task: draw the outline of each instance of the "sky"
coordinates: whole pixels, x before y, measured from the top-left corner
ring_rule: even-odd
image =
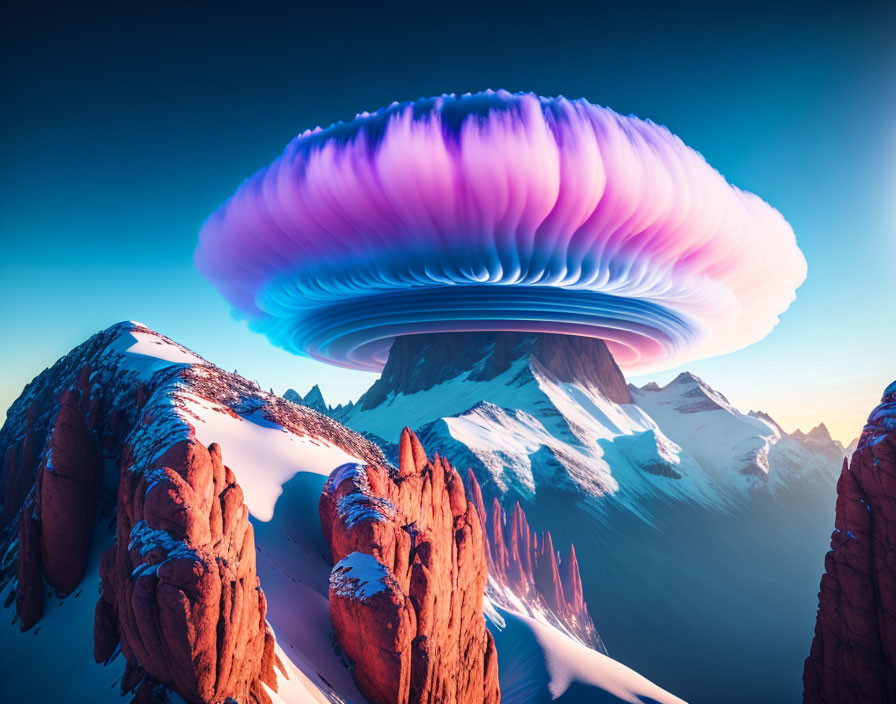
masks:
[[[192,255],[201,222],[247,177],[276,157],[295,134],[400,100],[492,88],[580,98],[665,124],[733,183],[763,197],[789,219],[808,262],[808,277],[776,329],[766,339],[742,351],[685,365],[744,410],[764,409],[789,431],[825,422],[836,439],[854,439],[888,383],[896,379],[896,89],[896,9],[844,3],[776,4],[593,4],[585,14],[577,5],[515,3],[512,8],[470,9],[457,5],[413,9],[339,3],[312,11],[293,5],[228,8],[226,2],[78,7],[19,3],[0,24],[2,103],[0,122],[0,407],[8,407],[31,379],[93,333],[123,319],[140,320],[212,361],[280,392],[292,387],[304,394],[316,382],[330,404],[357,398],[376,377],[292,356],[246,328],[193,268]],[[632,380],[666,383],[684,368]]]

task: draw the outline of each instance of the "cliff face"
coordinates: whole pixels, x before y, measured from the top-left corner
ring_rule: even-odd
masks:
[[[804,701],[808,704],[822,704],[896,701],[896,542],[896,387],[896,382],[887,388],[880,405],[871,414],[850,462],[845,461],[837,487],[835,526],[821,581],[815,634],[804,672]]]
[[[550,531],[539,533],[531,529],[524,511],[517,502],[509,517],[496,497],[492,499],[491,510],[486,510],[481,488],[472,470],[468,470],[468,495],[477,508],[485,538],[485,549],[490,578],[489,598],[496,604],[512,609],[519,609],[521,603],[535,618],[544,618],[552,625],[568,633],[589,647],[606,653],[606,649],[599,635],[585,603],[579,566],[573,544],[565,558],[555,549]]]
[[[493,704],[499,701],[497,658],[493,640],[485,625],[482,608],[487,572],[481,523],[475,507],[465,496],[463,484],[456,470],[437,456],[430,460],[414,434],[405,428],[400,438],[398,470],[376,464],[340,466],[327,480],[319,505],[322,530],[331,549],[334,566],[330,578],[330,616],[339,644],[355,665],[354,675],[359,688],[373,704],[402,704],[424,702],[435,704]]]
[[[143,679],[137,697],[148,697],[155,680],[171,687],[187,700],[198,704],[223,702],[229,696],[245,702],[271,702],[261,682],[277,689],[273,635],[265,622],[266,604],[256,572],[254,534],[240,488],[229,468],[223,465],[220,449],[215,443],[207,449],[190,439],[172,445],[147,471],[135,471],[132,448],[127,450],[118,495],[117,542],[104,554],[101,566],[102,592],[95,613],[95,660],[102,663],[112,657],[118,644],[129,663],[137,663],[150,676]]]
[[[469,381],[488,381],[500,375],[519,359],[527,357],[529,361],[546,369],[559,381],[576,383],[598,390],[615,403],[632,403],[631,397],[623,376],[605,343],[598,339],[546,333],[485,332],[435,333],[396,337],[381,376],[358,402],[363,411],[381,405],[391,394],[411,394],[429,389],[443,382],[466,373]]]

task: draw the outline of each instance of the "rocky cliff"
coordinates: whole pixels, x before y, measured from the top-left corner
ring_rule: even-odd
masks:
[[[249,416],[292,437],[310,436],[317,447],[332,446],[349,455],[379,462],[383,456],[370,444],[326,417],[261,391],[249,381],[214,367],[161,335],[135,323],[121,323],[94,336],[36,378],[13,405],[0,432],[2,505],[0,588],[12,583],[20,629],[31,630],[43,617],[48,590],[62,600],[82,583],[95,542],[110,543],[110,526],[115,536],[101,561],[101,596],[96,606],[93,651],[98,662],[106,662],[121,652],[126,660],[121,692],[135,693],[138,701],[158,701],[170,689],[189,702],[219,704],[230,697],[242,702],[269,702],[265,685],[277,691],[275,640],[266,623],[266,601],[256,571],[256,544],[242,490],[215,443],[207,448],[195,437],[201,414],[246,424],[240,417]]]
[[[487,571],[481,523],[475,505],[466,498],[461,478],[451,464],[435,455],[430,461],[415,435],[406,429],[401,433],[398,469],[379,464],[341,466],[328,479],[321,497],[319,511],[324,536],[331,549],[334,566],[330,578],[330,616],[339,644],[354,664],[357,685],[372,704],[478,704],[499,702],[497,657],[492,637],[486,628],[482,610]]]
[[[392,395],[417,393],[464,374],[469,381],[488,382],[508,370],[512,364],[524,358],[544,369],[560,382],[575,382],[587,388],[597,390],[615,403],[631,403],[631,397],[623,376],[605,343],[598,339],[558,334],[502,332],[472,332],[468,333],[436,333],[401,336],[394,341],[381,376],[357,402],[361,410],[368,410],[381,404]]]
[[[476,507],[481,520],[490,579],[488,594],[493,603],[512,610],[520,610],[567,633],[591,648],[606,653],[606,649],[599,635],[585,603],[579,566],[573,544],[564,558],[555,548],[550,530],[539,533],[531,529],[525,513],[517,501],[509,517],[497,498],[493,496],[490,510],[486,509],[481,488],[472,470],[468,470],[468,496]]]
[[[821,581],[815,634],[804,672],[804,701],[808,704],[842,704],[896,701],[896,386],[895,382],[886,389],[881,403],[871,414],[850,462],[845,461],[837,487],[835,526]]]
[[[118,496],[117,542],[104,554],[101,565],[102,591],[96,610],[94,651],[97,662],[106,662],[119,646],[130,665],[130,677],[136,676],[137,664],[147,674],[141,680],[137,698],[149,700],[156,681],[169,686],[190,703],[222,702],[230,696],[242,702],[271,702],[262,684],[277,689],[273,635],[266,623],[266,602],[256,572],[254,535],[240,488],[230,469],[223,464],[220,448],[214,443],[207,449],[192,439],[173,444],[157,460],[135,459],[131,447],[126,450]]]

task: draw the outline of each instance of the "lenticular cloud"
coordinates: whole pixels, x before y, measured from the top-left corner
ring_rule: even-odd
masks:
[[[666,128],[578,100],[490,92],[403,103],[295,138],[276,161],[245,182],[203,225],[194,259],[199,270],[255,328],[288,350],[347,367],[379,371],[395,336],[422,332],[492,330],[556,332],[606,339],[623,369],[646,372],[741,348],[767,336],[805,278],[806,266],[786,219],[757,196],[734,187]]]

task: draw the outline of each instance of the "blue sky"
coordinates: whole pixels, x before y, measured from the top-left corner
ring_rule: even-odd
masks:
[[[221,5],[188,4],[178,9],[22,8],[0,31],[5,102],[0,140],[0,332],[0,406],[8,407],[28,381],[87,336],[120,319],[138,319],[208,358],[280,392],[291,386],[303,393],[317,382],[331,403],[356,398],[373,381],[372,375],[333,368],[282,352],[231,318],[226,305],[193,269],[191,254],[201,221],[256,169],[270,162],[296,133],[402,99],[495,87],[577,97],[666,124],[735,184],[765,198],[790,220],[809,265],[809,277],[777,329],[765,340],[743,351],[687,365],[740,406],[767,410],[788,429],[824,422],[844,441],[851,439],[896,372],[896,327],[893,310],[896,257],[896,52],[894,15],[855,6],[847,13],[825,3],[777,9],[772,5],[593,7],[589,16],[574,8],[517,5],[513,13],[425,15],[373,8],[316,15],[271,5],[250,15]],[[680,369],[656,376],[663,383]]]

